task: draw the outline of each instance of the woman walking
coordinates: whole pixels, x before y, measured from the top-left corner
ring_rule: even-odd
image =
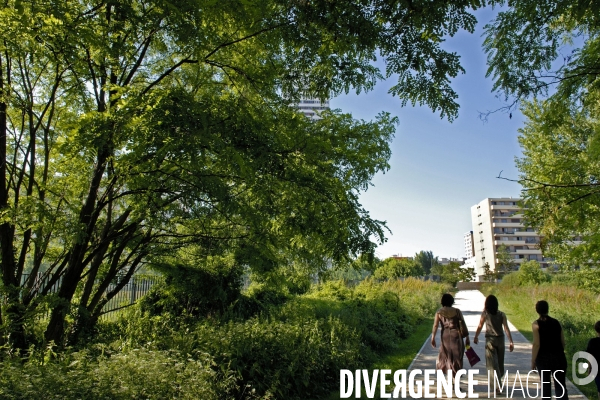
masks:
[[[568,400],[568,396],[565,382],[567,366],[567,360],[564,352],[565,342],[563,331],[560,322],[548,315],[549,309],[548,301],[542,300],[537,302],[535,307],[539,317],[532,325],[533,338],[532,359],[532,370],[537,368],[542,385],[542,398],[550,398],[551,394],[551,381],[554,380],[554,389],[556,399]]]
[[[486,367],[489,372],[490,379],[494,379],[492,374],[495,372],[499,382],[505,373],[504,365],[505,349],[505,333],[509,340],[509,352],[513,351],[514,345],[510,330],[507,323],[506,315],[498,309],[499,307],[498,299],[493,295],[489,295],[485,301],[485,306],[480,319],[473,341],[476,345],[478,342],[478,337],[484,325],[486,326],[486,331],[485,335],[486,343],[485,349]]]
[[[442,306],[436,313],[432,333],[431,343],[432,347],[436,348],[436,343],[435,339],[438,327],[441,323],[441,343],[436,365],[437,369],[441,370],[445,373],[451,370],[454,376],[457,371],[463,368],[463,357],[465,349],[465,345],[462,338],[466,336],[466,345],[470,344],[467,327],[462,314],[459,309],[452,307],[454,300],[453,296],[449,294],[443,294],[441,301]]]

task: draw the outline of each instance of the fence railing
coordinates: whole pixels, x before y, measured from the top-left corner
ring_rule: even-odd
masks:
[[[142,297],[149,292],[152,287],[162,279],[160,276],[134,276],[122,289],[103,306],[102,313],[102,318],[106,317],[122,309],[133,305]],[[50,277],[38,274],[34,279],[32,290],[38,291],[44,288],[49,283]],[[57,293],[60,287],[62,280],[61,276],[52,286],[48,291],[47,294]],[[117,279],[114,283],[110,283],[104,293],[107,297],[119,283]],[[21,280],[21,286],[29,279],[30,274],[23,274]]]
[[[122,309],[133,305],[142,297],[149,292],[153,285],[160,281],[161,277],[134,277],[112,298],[104,305],[102,312],[103,317]],[[116,287],[117,283],[111,283],[105,292],[108,293]]]

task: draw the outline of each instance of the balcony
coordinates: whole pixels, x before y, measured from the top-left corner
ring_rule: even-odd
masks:
[[[504,212],[496,211],[490,216],[493,218],[513,218],[511,217],[518,218],[516,217],[522,215],[515,211],[509,212]]]
[[[515,245],[513,246],[520,245],[524,245],[526,244],[524,240],[494,240],[494,244],[495,246],[499,246],[503,244],[506,246],[508,246]]]
[[[517,205],[491,205],[491,210],[521,210],[521,207]]]
[[[539,236],[539,234],[535,231],[531,231],[515,230],[515,234],[517,234],[520,236]]]
[[[501,227],[509,228],[519,228],[523,227],[522,223],[518,222],[493,222],[492,224],[492,228],[493,227],[503,228]]]
[[[520,254],[541,254],[541,250],[539,249],[518,249],[520,250],[515,250],[515,252],[513,253]]]

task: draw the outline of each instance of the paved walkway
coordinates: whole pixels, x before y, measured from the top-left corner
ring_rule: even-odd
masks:
[[[482,293],[476,290],[458,291],[455,297],[455,306],[462,311],[470,333],[471,344],[481,361],[471,368],[466,357],[464,359],[464,365],[467,369],[479,369],[479,374],[475,376],[479,383],[474,389],[480,398],[530,398],[527,393],[520,390],[519,379],[516,380],[515,391],[512,390],[518,369],[524,389],[527,385],[526,376],[530,369],[531,355],[531,345],[527,340],[509,321],[509,325],[515,346],[514,351],[509,353],[507,345],[505,360],[505,368],[508,374],[509,392],[504,391],[502,395],[495,395],[492,388],[490,397],[488,397],[487,374],[485,363],[485,327],[479,337],[479,345],[471,343],[478,324],[483,307],[485,298]],[[436,361],[439,350],[441,329],[439,329],[436,338],[437,349],[430,346],[431,334],[427,339],[408,370],[418,369],[422,370],[435,368]],[[569,381],[567,387],[569,399],[588,399]],[[536,389],[535,384],[539,384],[539,377],[535,374],[530,374],[533,379],[529,381],[530,395],[535,397]],[[462,381],[461,386],[462,390],[466,392],[466,376]],[[539,393],[537,398],[541,397]],[[430,392],[435,392],[435,389]]]

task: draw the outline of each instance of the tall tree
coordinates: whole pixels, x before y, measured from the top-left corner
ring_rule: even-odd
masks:
[[[0,11],[0,249],[3,287],[8,297],[6,333],[17,347],[25,347],[25,316],[34,312],[53,287],[59,286],[45,335],[46,340],[64,344],[68,313],[76,321],[69,331],[73,341],[101,315],[103,305],[123,287],[140,267],[188,245],[200,246],[205,257],[232,252],[237,261],[259,271],[276,268],[286,250],[308,257],[307,242],[325,250],[319,257],[342,258],[373,251],[372,237],[383,241],[382,222],[373,220],[358,202],[358,192],[367,188],[371,177],[386,166],[395,121],[383,113],[375,122],[354,121],[350,116],[332,112],[316,123],[309,123],[288,107],[303,93],[323,98],[348,90],[370,90],[378,79],[398,73],[398,82],[390,91],[405,102],[426,104],[445,118],[455,118],[458,108],[449,80],[462,71],[457,54],[442,49],[443,38],[463,29],[472,31],[476,22],[470,11],[481,4],[475,0],[447,3],[354,0],[346,2],[287,0],[177,1],[8,1]],[[386,60],[386,71],[380,71],[371,64],[378,54]]]
[[[600,260],[600,231],[598,227],[600,199],[599,183],[600,170],[598,145],[600,126],[598,119],[598,101],[592,101],[580,107],[569,102],[559,101],[555,98],[546,101],[529,103],[523,110],[527,120],[525,127],[521,131],[519,141],[523,150],[523,157],[517,160],[517,165],[521,173],[524,199],[526,205],[525,214],[529,223],[543,235],[541,246],[545,255],[554,257],[558,263],[566,267],[577,267],[597,264]],[[599,91],[588,94],[588,99],[598,98]]]
[[[448,283],[454,287],[456,286],[458,282],[470,282],[476,278],[475,268],[468,268],[461,266],[461,264],[455,261],[451,261],[446,265],[440,264],[436,265],[432,270],[432,274],[439,276],[442,282]]]
[[[426,275],[430,275],[433,267],[439,264],[438,257],[433,255],[433,251],[423,251],[423,250],[415,254],[414,258],[416,262],[420,264],[425,274]]]
[[[496,254],[497,259],[495,272],[497,277],[501,277],[515,270],[516,270],[516,263],[513,257],[510,253],[510,249],[506,245],[502,244],[498,248]]]
[[[597,235],[598,215],[598,174],[597,161],[600,153],[595,150],[599,143],[597,118],[600,83],[600,5],[593,1],[554,0],[541,2],[527,1],[499,2],[508,6],[486,29],[484,47],[488,54],[488,75],[492,75],[495,81],[494,89],[503,92],[514,107],[523,100],[535,100],[521,103],[527,121],[519,138],[523,151],[523,157],[517,160],[526,208],[525,213],[526,222],[545,236],[542,242],[543,254],[556,257],[558,262],[567,266],[587,265],[591,261],[597,263],[600,259]],[[575,239],[584,239],[583,245],[573,247]]]

